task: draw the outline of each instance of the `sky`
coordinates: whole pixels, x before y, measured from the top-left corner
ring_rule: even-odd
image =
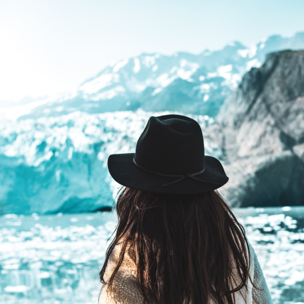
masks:
[[[177,51],[199,53],[206,49],[214,50],[219,49],[230,42],[237,40],[246,45],[254,44],[271,35],[278,34],[288,37],[300,31],[304,31],[304,0],[215,0],[211,1],[199,0],[106,0],[0,0],[0,106],[7,106],[33,98],[38,98],[76,89],[83,81],[95,75],[111,62],[145,53],[159,52],[165,54],[171,54]]]

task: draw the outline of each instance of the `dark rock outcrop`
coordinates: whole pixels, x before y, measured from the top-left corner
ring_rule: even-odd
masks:
[[[222,193],[232,206],[269,206],[304,205],[304,51],[286,51],[272,53],[268,55],[264,64],[261,68],[253,68],[244,76],[237,90],[225,102],[217,118],[217,124],[208,129],[208,133],[219,145],[223,151],[227,172],[230,177],[229,183],[223,188]]]

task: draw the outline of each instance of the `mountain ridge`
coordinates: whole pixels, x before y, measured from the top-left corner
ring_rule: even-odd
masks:
[[[300,32],[289,38],[278,35],[274,35],[248,48],[238,41],[232,42],[221,49],[213,51],[205,50],[197,54],[182,52],[177,52],[171,55],[165,55],[158,53],[144,53],[137,56],[121,60],[106,67],[94,76],[84,81],[75,92],[48,99],[49,101],[41,106],[33,107],[23,118],[47,116],[56,116],[73,112],[78,110],[89,113],[102,113],[115,111],[136,110],[140,108],[147,111],[167,111],[165,104],[171,100],[172,110],[187,113],[207,115],[213,117],[217,115],[225,99],[230,95],[240,82],[244,73],[254,67],[260,67],[264,60],[267,53],[288,48],[293,49],[304,49],[304,32]],[[179,86],[175,86],[175,79],[179,79]]]
[[[162,71],[154,80],[149,76],[156,63],[156,59],[143,57],[145,67],[140,75],[137,60],[120,61],[112,65],[102,77],[102,82],[96,76],[84,90],[88,95],[87,101],[77,93],[54,100],[41,100],[34,104],[24,105],[22,109],[11,109],[11,114],[20,118],[15,120],[0,120],[0,214],[11,213],[19,214],[69,212],[91,212],[111,207],[118,185],[111,180],[106,167],[108,154],[133,152],[140,133],[151,115],[162,115],[171,112],[188,115],[199,122],[204,133],[206,154],[215,156],[223,161],[230,180],[223,190],[223,194],[231,206],[253,206],[296,205],[303,204],[304,148],[304,51],[284,51],[269,54],[261,67],[250,67],[238,83],[233,76],[241,77],[238,68],[247,69],[247,63],[258,58],[251,57],[260,52],[255,49],[234,49],[235,43],[225,49],[227,59],[231,51],[242,59],[242,64],[227,64],[223,55],[219,63],[208,61],[208,66],[201,66],[196,62],[187,62],[184,57],[172,58],[174,65],[168,63],[160,68],[172,73],[165,78]],[[128,92],[130,104],[126,105],[126,100],[120,96],[110,94],[112,89],[118,87],[123,78],[128,86],[136,89],[144,82],[168,82],[165,86],[156,88],[151,85]],[[94,90],[111,98],[94,100]],[[273,37],[277,44],[290,45],[289,41]],[[236,91],[231,95],[229,81],[236,84]],[[161,110],[163,105],[168,111],[155,113],[154,109]],[[262,50],[271,48],[265,40]],[[212,72],[209,67],[218,64],[218,68]],[[128,111],[115,111],[118,105]],[[209,109],[210,116],[206,115],[209,102],[213,102]],[[219,112],[215,123],[212,116]],[[176,104],[181,111],[174,111]],[[204,115],[190,114],[197,111]],[[129,76],[126,68],[133,71]],[[144,111],[141,107],[146,107],[150,112]],[[141,77],[141,83],[134,77]],[[301,46],[301,36],[297,40]],[[100,92],[100,84],[105,85]],[[119,88],[123,94],[125,87]],[[204,56],[211,56],[207,51]],[[212,55],[217,58],[219,53]]]

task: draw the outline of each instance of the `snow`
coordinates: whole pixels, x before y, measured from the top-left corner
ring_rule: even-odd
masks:
[[[207,84],[205,83],[201,85],[200,86],[201,93],[205,93],[210,91],[210,84]]]
[[[138,73],[140,71],[141,65],[140,67],[140,62],[138,58],[134,58],[134,68],[133,69],[134,73]]]
[[[207,74],[207,77],[210,78],[218,77],[218,73],[216,72],[211,72]]]
[[[64,107],[62,106],[58,106],[60,107],[56,107],[54,110],[58,112],[62,112],[64,109]]]
[[[154,56],[145,56],[142,60],[142,64],[146,66],[148,68],[149,68],[155,64],[155,59],[158,57]]]
[[[241,80],[241,75],[238,73],[234,73],[236,74],[232,74],[231,77],[230,81],[229,82],[230,86],[232,89],[236,89]]]
[[[125,92],[126,91],[124,87],[120,85],[120,86],[115,87],[115,88],[104,91],[98,94],[93,97],[90,98],[93,100],[97,100],[95,101],[102,100],[106,100],[111,99],[116,96]]]
[[[126,60],[122,60],[115,64],[115,66],[113,68],[113,72],[115,73],[117,72],[126,65],[129,61],[129,59],[124,59]]]
[[[189,65],[189,62],[187,60],[183,59],[181,59],[180,62],[180,67],[185,67]]]
[[[247,71],[251,69],[253,67],[257,67],[257,68],[261,66],[261,63],[257,60],[259,59],[254,59],[249,61],[248,61],[246,65],[246,69]]]
[[[126,89],[132,92],[138,92],[136,93],[142,92],[145,88],[146,90],[147,84],[149,82],[141,82],[137,81],[134,77],[130,78],[125,82]]]
[[[61,181],[60,180],[61,170],[57,170],[55,173],[57,182]]]
[[[191,72],[193,71],[186,71],[183,69],[178,69],[177,72],[177,76],[182,79],[187,80],[190,78],[193,73]]]
[[[241,49],[236,52],[242,57],[245,58],[254,58],[252,57],[256,56],[257,50],[257,46],[255,45],[251,45],[249,48],[245,49]]]
[[[251,58],[252,58],[256,55],[257,51],[257,46],[255,45],[251,45],[248,50],[248,57]]]
[[[153,96],[154,96],[163,90],[162,89],[160,86],[160,88],[156,88],[151,94]]]
[[[185,80],[190,80],[190,78],[195,71],[199,68],[199,65],[197,63],[193,63],[188,61],[184,59],[183,59],[181,60],[180,61],[180,68],[178,68],[175,70],[173,70],[173,72],[177,71],[177,76]],[[171,70],[172,72],[172,69]]]
[[[71,160],[73,155],[73,152],[74,148],[72,147],[70,147],[68,153],[68,159]]]
[[[177,72],[177,67],[175,66],[171,68],[169,72],[171,74],[173,74],[176,70]]]
[[[95,93],[104,88],[107,86],[108,86],[114,82],[118,82],[119,78],[120,77],[116,74],[104,74],[92,80],[87,82],[80,87],[80,89],[83,93],[87,94],[91,94]]]
[[[228,80],[231,78],[232,64],[228,64],[230,65],[220,66],[217,71],[219,76],[220,76]]]
[[[7,214],[2,217],[5,219],[18,219],[18,215],[14,214]]]
[[[227,86],[232,89],[235,89],[239,83],[241,79],[241,74],[237,72],[236,73],[232,73],[233,67],[232,63],[228,65],[220,66],[218,67],[216,72],[210,72],[206,75],[208,79],[212,78],[221,77],[225,79],[225,80],[221,85],[222,87]],[[201,92],[204,92],[211,87],[216,87],[217,85],[209,81],[210,85],[209,88],[206,87],[208,86],[203,86],[206,84],[201,85]]]
[[[170,78],[168,73],[164,73],[160,75],[156,80],[159,85],[163,87],[165,87],[169,85],[175,78],[176,80],[176,76],[171,76]]]
[[[4,292],[9,293],[22,293],[26,292],[29,288],[26,286],[22,285],[19,285],[15,286],[7,286],[4,288]]]
[[[51,277],[51,273],[46,271],[42,271],[39,275],[40,278],[47,278]]]
[[[158,70],[158,65],[154,65],[152,68],[153,73],[154,72]]]
[[[248,49],[240,49],[242,50],[238,50],[237,52],[240,56],[244,58],[248,57],[249,51]]]

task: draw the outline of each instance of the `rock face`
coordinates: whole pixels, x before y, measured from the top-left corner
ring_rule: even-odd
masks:
[[[269,54],[262,68],[253,68],[245,74],[238,88],[225,102],[217,118],[217,124],[209,129],[209,133],[222,149],[230,181],[222,192],[232,206],[267,206],[304,205],[304,51],[292,51],[288,50]]]

